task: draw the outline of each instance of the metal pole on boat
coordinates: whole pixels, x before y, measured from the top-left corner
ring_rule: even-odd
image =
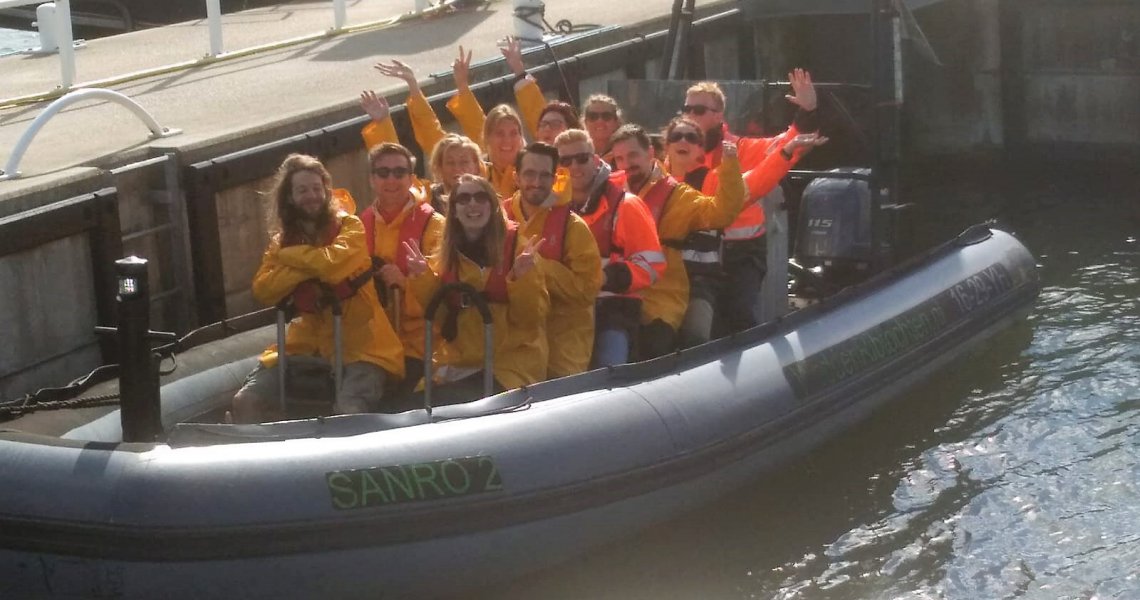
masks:
[[[150,305],[148,275],[148,260],[134,256],[116,260],[117,291],[121,410],[120,415],[124,442],[154,442],[163,432],[157,359],[150,347]]]
[[[220,0],[206,0],[207,16],[210,41],[210,56],[217,57],[223,53],[222,30]]]
[[[286,413],[287,375],[287,365],[288,359],[285,351],[286,345],[287,310],[290,299],[288,296],[276,306],[277,328],[276,332],[278,361],[277,363],[278,373],[279,407],[283,415]]]
[[[330,290],[329,295],[332,310],[334,327],[334,360],[333,365],[335,397],[334,402],[339,399],[342,387],[343,377],[343,334],[342,325],[343,307],[340,298],[335,293]]]
[[[397,285],[392,285],[389,290],[389,297],[392,303],[391,311],[393,327],[398,336],[400,334],[402,323],[403,289]]]

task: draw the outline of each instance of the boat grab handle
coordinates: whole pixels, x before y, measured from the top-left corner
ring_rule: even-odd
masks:
[[[484,296],[471,285],[464,283],[449,283],[442,286],[434,295],[425,309],[424,392],[424,407],[430,417],[432,410],[431,402],[432,380],[432,333],[435,314],[439,307],[448,295],[454,292],[467,296],[480,313],[484,326],[484,387],[483,394],[485,398],[491,396],[493,391],[493,322],[491,312]]]

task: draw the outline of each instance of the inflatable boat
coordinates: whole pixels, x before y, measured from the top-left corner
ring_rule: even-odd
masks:
[[[163,443],[123,443],[117,409],[57,436],[8,429],[0,431],[0,598],[196,598],[229,597],[300,598],[397,598],[454,593],[542,568],[714,500],[822,443],[1028,313],[1040,287],[1033,256],[1010,233],[977,225],[950,241],[819,302],[746,332],[647,362],[588,372],[464,404],[395,414],[360,414],[251,425],[186,422],[223,407],[255,361],[246,357],[164,385],[161,403],[165,437]]]

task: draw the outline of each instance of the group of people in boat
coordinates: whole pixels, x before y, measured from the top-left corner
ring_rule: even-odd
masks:
[[[339,414],[408,408],[431,360],[435,405],[467,401],[483,396],[484,326],[471,296],[448,293],[433,324],[435,340],[427,357],[424,308],[445,283],[468,283],[491,308],[492,375],[497,392],[602,367],[649,359],[757,324],[757,298],[766,267],[762,197],[779,191],[779,182],[797,160],[828,139],[816,133],[816,95],[808,72],[798,69],[789,74],[796,118],[783,134],[768,138],[737,137],[724,124],[725,94],[715,82],[703,81],[688,88],[678,114],[655,139],[643,126],[626,122],[616,100],[596,93],[583,102],[581,115],[568,103],[546,100],[535,79],[525,71],[519,41],[509,38],[500,49],[515,77],[516,107],[504,103],[485,112],[469,87],[471,53],[461,48],[453,65],[456,93],[446,105],[464,134],[447,133],[418,85],[414,70],[396,59],[374,65],[381,74],[403,80],[410,91],[406,103],[416,143],[429,156],[428,181],[416,177],[416,157],[398,138],[384,97],[364,90],[360,104],[371,119],[362,132],[367,147],[372,202],[360,208],[346,191],[335,189],[327,169],[315,157],[293,154],[281,164],[271,190],[277,225],[251,286],[255,299],[268,305],[290,304],[297,316],[288,326],[285,346],[290,382],[312,372],[326,374],[335,354],[333,305],[341,312],[342,382],[332,410]],[[232,420],[252,423],[278,416],[277,345],[268,348],[233,401]]]

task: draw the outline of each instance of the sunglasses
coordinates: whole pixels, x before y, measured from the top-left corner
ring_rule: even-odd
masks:
[[[688,131],[687,132],[673,131],[666,138],[668,143],[676,143],[683,140],[692,144],[700,144],[700,137],[696,132]]]
[[[491,197],[486,191],[480,191],[472,193],[467,192],[457,193],[452,196],[451,201],[458,206],[468,204],[474,200],[481,204],[489,204],[491,201]]]
[[[583,165],[587,163],[593,155],[587,152],[586,152],[559,157],[559,164],[564,167],[569,167],[573,164]]]
[[[371,170],[372,174],[382,179],[393,177],[398,179],[407,176],[412,171],[406,167],[397,167],[393,168],[385,167],[376,167]]]
[[[543,129],[566,128],[566,122],[559,120],[543,120],[538,123],[538,128]]]
[[[697,104],[699,105],[684,105],[682,109],[682,113],[687,114],[693,114],[698,117],[704,115],[708,112],[721,112],[721,111],[710,107]]]
[[[585,115],[586,121],[593,121],[597,120],[612,121],[616,119],[616,113],[606,111],[602,112],[586,111]]]

